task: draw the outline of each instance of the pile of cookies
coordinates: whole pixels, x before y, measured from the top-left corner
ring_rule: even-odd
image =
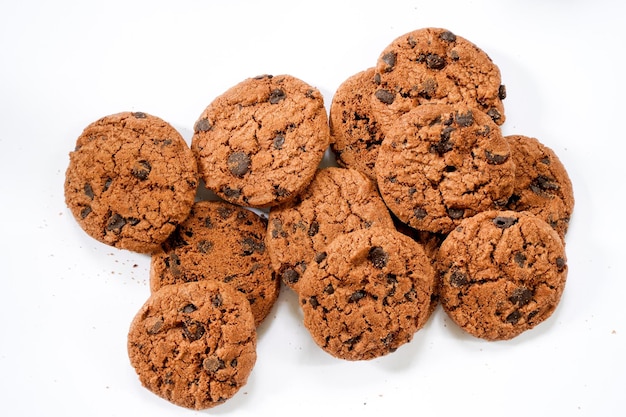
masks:
[[[366,360],[394,352],[425,325],[438,303],[464,331],[487,340],[508,340],[549,318],[560,300],[567,274],[564,238],[574,202],[570,179],[554,152],[534,138],[501,135],[506,93],[497,67],[479,47],[445,29],[425,28],[398,37],[380,54],[376,66],[349,77],[335,92],[328,116],[319,90],[291,75],[265,75],[243,80],[212,101],[196,121],[190,147],[170,124],[148,113],[129,112],[106,116],[88,126],[78,138],[66,174],[65,201],[83,230],[104,244],[151,255],[150,295],[129,326],[128,349],[130,361],[145,388],[175,404],[194,409],[210,408],[228,400],[244,385],[256,361],[256,327],[267,318],[283,284],[297,293],[305,325],[315,342],[330,355],[347,360]],[[319,167],[330,146],[339,167]],[[205,186],[220,199],[207,202],[197,191]]]

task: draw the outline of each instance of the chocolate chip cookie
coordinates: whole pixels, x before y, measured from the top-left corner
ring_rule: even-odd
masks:
[[[308,264],[323,253],[326,247],[338,234],[376,226],[393,228],[393,221],[373,182],[364,174],[353,169],[334,167],[319,169],[310,185],[297,197],[291,201],[272,208],[269,213],[268,223],[267,244],[274,269],[278,272],[284,283],[294,289]]]
[[[465,220],[446,237],[438,252],[437,266],[441,279],[441,304],[448,315],[464,330],[474,336],[488,340],[500,340],[511,339],[543,322],[553,313],[559,302],[566,283],[567,269],[566,255],[562,241],[556,232],[547,223],[528,212],[502,211],[487,211]]]
[[[125,112],[104,117],[86,127],[77,140],[75,150],[71,153],[65,181],[65,201],[75,218],[86,233],[103,243],[119,248],[148,253],[158,249],[160,245],[188,215],[195,198],[198,181],[197,166],[191,150],[180,134],[168,123],[155,116],[140,112]]]
[[[130,360],[144,386],[157,395],[179,406],[194,409],[203,409],[216,406],[231,398],[246,383],[256,361],[256,330],[250,306],[244,295],[227,284],[212,280],[165,286],[151,295],[132,321],[128,336],[128,352]]]
[[[380,147],[375,169],[380,192],[389,209],[403,222],[419,230],[434,233],[448,233],[463,219],[484,211],[504,206],[513,192],[515,166],[511,157],[508,143],[503,137],[499,128],[488,115],[471,107],[459,105],[424,104],[405,114],[393,125]]]
[[[405,34],[397,38],[382,51],[376,65],[376,74],[379,84],[372,97],[372,108],[384,133],[398,117],[421,104],[428,103],[456,104],[461,103],[474,107],[488,114],[496,124],[501,125],[505,119],[502,101],[506,96],[506,88],[502,85],[500,70],[486,53],[468,40],[442,28],[423,28]]]
[[[336,91],[331,102],[329,119],[331,139],[331,147],[336,157],[336,161],[339,166],[355,169],[365,174],[375,182],[376,178],[374,167],[379,147],[384,137],[374,117],[371,107],[371,97],[377,86],[375,82],[375,68],[370,68],[351,76],[342,83]]]
[[[369,228],[337,236],[306,270],[301,280],[299,296],[305,324],[315,342],[328,353],[339,358],[349,360],[367,360],[388,354],[411,340],[415,332],[424,326],[431,311],[431,296],[434,284],[434,270],[421,245],[393,229],[381,228]]]
[[[157,291],[161,286],[206,279],[214,279],[228,283],[245,295],[251,305],[256,325],[260,324],[270,311],[278,296],[280,283],[272,267],[269,254],[264,242],[267,229],[267,220],[248,209],[221,201],[201,201],[195,203],[188,218],[178,226],[174,232],[164,243],[159,251],[153,254],[151,260],[150,281],[151,291]]]
[[[208,106],[195,123],[192,148],[198,160],[200,173],[207,187],[225,200],[238,205],[260,208],[273,206],[292,199],[310,182],[329,145],[330,138],[328,120],[321,92],[303,81],[288,75],[273,76],[265,75],[245,80],[226,91]]]
[[[518,211],[530,211],[552,226],[563,239],[566,234],[574,206],[574,198],[572,184],[565,168],[553,150],[541,143],[538,139],[520,135],[512,135],[505,137],[511,147],[511,154],[516,165],[514,189],[512,194],[507,203],[507,209]]]

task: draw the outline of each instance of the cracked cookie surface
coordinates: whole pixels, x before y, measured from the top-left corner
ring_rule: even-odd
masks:
[[[313,180],[303,192],[292,201],[272,208],[269,213],[267,236],[266,240],[273,266],[285,284],[296,290],[298,281],[310,262],[324,251],[325,247],[339,234],[370,227],[394,227],[390,214],[371,180],[364,174],[353,169],[333,167],[318,170]]]
[[[371,97],[377,86],[374,81],[375,69],[370,68],[351,76],[342,83],[335,92],[331,103],[329,120],[331,137],[331,148],[336,156],[337,162],[340,166],[355,169],[365,174],[372,180],[376,180],[374,168],[378,151],[384,136],[374,117],[371,107]]]
[[[146,253],[154,251],[174,230],[177,224],[186,218],[194,201],[198,182],[197,167],[193,154],[181,135],[169,124],[157,117],[141,112],[125,112],[104,117],[86,127],[77,140],[75,149],[71,154],[65,182],[65,202],[84,231],[96,239],[111,246]]]
[[[377,62],[376,69],[379,86],[371,97],[372,107],[384,133],[398,117],[419,105],[427,103],[455,104],[465,104],[476,108],[488,114],[496,124],[501,125],[505,119],[502,101],[506,96],[506,90],[502,84],[500,71],[487,54],[471,42],[443,28],[423,28],[405,34],[397,38],[382,51]]]
[[[195,282],[166,286],[151,295],[132,321],[128,336],[128,352],[131,363],[145,387],[157,395],[177,405],[192,409],[211,408],[228,400],[246,383],[256,361],[256,330],[250,305],[243,295],[227,284],[217,281],[206,280]]]
[[[507,203],[507,208],[516,211],[529,211],[549,223],[564,239],[574,207],[574,197],[572,184],[565,168],[553,150],[541,143],[538,139],[520,135],[505,136],[510,146],[513,159],[516,167],[514,189],[512,194]]]
[[[265,237],[267,229],[267,220],[253,212],[242,207],[221,201],[201,201],[195,203],[188,218],[178,226],[157,252],[152,255],[150,273],[150,286],[152,291],[156,291],[163,286],[207,279],[215,279],[227,283],[245,295],[251,305],[256,324],[260,324],[270,311],[278,296],[280,283],[272,267],[270,257],[265,244]]]
[[[324,254],[309,265],[301,280],[299,296],[305,324],[315,342],[328,353],[339,358],[349,360],[367,360],[393,352],[402,345],[409,342],[417,331],[423,327],[431,313],[431,296],[434,285],[434,270],[428,257],[420,245],[407,236],[393,229],[371,228],[340,235],[329,244]]]
[[[380,148],[376,164],[377,183],[381,194],[389,209],[403,222],[418,230],[444,234],[450,232],[461,220],[483,211],[502,207],[512,194],[515,168],[507,141],[503,137],[499,127],[485,113],[466,106],[456,105],[426,104],[417,107],[397,120],[385,138]]]
[[[551,316],[559,302],[566,283],[567,265],[565,250],[562,241],[555,230],[542,220],[528,212],[500,211],[487,211],[465,220],[446,238],[439,249],[436,263],[440,278],[440,300],[444,310],[462,329],[474,336],[489,340],[503,340],[510,339],[534,327]]]
[[[204,111],[195,124],[192,142],[192,149],[197,157],[200,172],[207,188],[225,200],[239,205],[259,208],[270,207],[289,200],[297,195],[311,180],[328,147],[330,139],[328,120],[322,96],[318,90],[299,79],[288,75],[271,76],[266,75],[247,79],[234,86],[215,99]]]

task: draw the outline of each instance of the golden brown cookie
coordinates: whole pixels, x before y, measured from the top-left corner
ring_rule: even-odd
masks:
[[[336,91],[331,102],[329,119],[331,139],[331,148],[336,156],[336,161],[339,166],[355,169],[365,174],[375,182],[376,178],[374,167],[379,147],[384,137],[374,117],[371,107],[371,97],[377,86],[374,80],[375,68],[370,68],[351,76],[342,83]]]
[[[151,295],[132,321],[128,336],[128,352],[130,361],[143,385],[157,395],[179,406],[194,409],[203,409],[216,406],[231,398],[247,381],[256,361],[256,330],[250,306],[245,297],[231,286],[218,281],[205,280],[182,284],[165,286]]]
[[[76,148],[71,154],[65,182],[65,202],[84,231],[104,244],[145,253],[153,252],[174,230],[177,224],[187,217],[195,198],[198,180],[196,163],[193,154],[180,134],[168,123],[155,116],[140,112],[125,112],[104,117],[86,127],[76,142]]]
[[[563,239],[566,234],[574,206],[574,198],[572,184],[565,168],[553,150],[541,143],[538,139],[519,135],[512,135],[505,137],[511,147],[511,154],[516,165],[514,189],[512,194],[508,201],[507,208],[516,211],[530,211],[552,226]]]
[[[487,211],[465,220],[444,240],[438,252],[437,266],[441,279],[441,304],[448,315],[464,330],[474,336],[490,340],[501,340],[510,339],[534,327],[548,318],[558,305],[565,286],[567,274],[566,256],[563,243],[555,230],[542,220],[528,212],[500,211]]]
[[[328,147],[330,139],[328,120],[322,96],[318,90],[299,79],[288,75],[273,76],[268,75],[247,79],[234,86],[215,99],[204,111],[195,124],[192,142],[192,149],[197,157],[201,175],[207,187],[223,199],[238,205],[261,208],[273,206],[292,199],[310,182]]]
[[[366,360],[386,355],[411,340],[415,332],[423,327],[431,313],[431,296],[434,284],[434,270],[421,245],[393,229],[383,228],[370,228],[339,235],[328,246],[325,252],[309,265],[301,280],[299,296],[304,316],[304,323],[316,343],[329,354],[345,360]]]
[[[505,87],[501,83],[500,71],[487,54],[470,41],[442,28],[423,28],[405,34],[397,38],[383,50],[378,59],[376,69],[379,85],[372,97],[372,107],[383,132],[401,115],[421,104],[427,103],[456,104],[460,103],[474,107],[488,114],[496,124],[501,125],[505,119],[502,101],[506,95]]]
[[[486,210],[502,207],[508,200],[513,190],[515,168],[507,141],[503,137],[499,127],[485,113],[466,106],[458,105],[424,104],[403,115],[390,129],[381,146],[375,168],[380,192],[389,209],[403,222],[418,230],[444,234],[450,232],[461,220]]]
[[[270,257],[264,242],[267,229],[267,220],[250,210],[223,201],[201,201],[195,203],[188,218],[177,227],[175,231],[164,243],[159,251],[153,254],[151,259],[150,282],[151,290],[156,291],[163,286],[185,282],[212,279],[226,282],[245,295],[251,305],[256,325],[260,324],[270,311],[279,294],[280,282],[272,267]]]
[[[356,170],[336,167],[330,167],[319,170],[311,183],[297,198],[287,203],[272,208],[269,213],[267,237],[266,241],[274,269],[278,272],[284,283],[295,289],[298,281],[307,266],[317,256],[324,252],[325,248],[338,234],[375,226],[393,228],[393,222],[389,213],[374,184],[368,177]]]

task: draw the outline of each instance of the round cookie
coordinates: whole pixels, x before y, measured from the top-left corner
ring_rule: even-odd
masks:
[[[503,138],[499,127],[484,113],[466,106],[452,106],[437,104],[420,105],[397,120],[385,138],[380,148],[376,164],[377,181],[380,192],[389,209],[403,222],[418,230],[445,234],[451,231],[461,220],[486,210],[502,207],[507,201],[513,190],[515,168],[507,141]]]
[[[65,180],[65,202],[84,231],[101,242],[118,248],[147,253],[157,250],[159,246],[174,230],[177,224],[186,218],[194,201],[198,182],[197,167],[193,154],[181,135],[169,124],[157,117],[141,112],[125,112],[104,117],[86,127],[77,140],[75,150],[71,152]]]
[[[284,283],[295,289],[298,281],[310,262],[324,251],[326,247],[338,234],[376,226],[393,228],[393,221],[373,182],[364,174],[353,169],[329,167],[319,170],[307,188],[294,200],[272,208],[269,213],[267,236],[266,240],[272,263]]]
[[[371,97],[377,86],[374,80],[375,68],[370,68],[351,76],[342,83],[336,91],[331,102],[329,119],[331,139],[331,148],[335,154],[336,161],[339,166],[355,169],[365,174],[375,182],[376,178],[374,167],[379,147],[384,137],[373,115],[371,107]]]
[[[415,332],[423,327],[431,313],[431,295],[433,290],[435,272],[421,245],[396,230],[384,228],[370,228],[339,235],[328,246],[324,253],[309,265],[301,280],[299,296],[304,318],[304,324],[317,344],[328,353],[338,358],[349,360],[366,360],[386,355],[411,340]]]
[[[156,291],[163,286],[206,279],[214,279],[228,283],[245,295],[251,305],[256,325],[260,324],[270,311],[279,294],[280,282],[272,267],[269,254],[264,243],[267,227],[266,219],[245,208],[221,201],[201,201],[195,203],[189,216],[163,244],[161,250],[151,255],[150,286],[152,291]]]
[[[128,336],[128,353],[130,361],[144,387],[159,396],[177,405],[192,409],[206,409],[222,403],[232,397],[247,381],[256,361],[256,330],[250,306],[245,297],[229,285],[218,281],[206,280],[182,284],[166,286],[151,295],[136,315],[131,324]]]
[[[453,321],[471,335],[488,340],[503,340],[510,339],[534,327],[548,318],[558,305],[566,282],[567,268],[564,246],[559,236],[547,223],[528,212],[500,211],[493,210],[481,213],[462,222],[443,242],[438,252],[437,265],[441,279],[440,297],[443,308]]]
[[[505,119],[502,101],[506,96],[506,89],[501,83],[500,71],[487,54],[471,42],[445,29],[439,28],[423,28],[405,34],[397,38],[383,50],[377,61],[376,70],[379,86],[371,97],[372,108],[384,132],[401,115],[421,104],[428,103],[457,104],[462,103],[476,108],[488,114],[496,124],[501,125]]]
[[[564,238],[574,206],[574,198],[572,184],[565,168],[553,150],[541,143],[538,139],[519,135],[513,135],[505,137],[511,147],[511,154],[516,165],[514,189],[512,194],[508,201],[507,208],[516,211],[529,211],[548,223]]]
[[[328,120],[321,92],[297,78],[287,75],[276,76],[266,75],[247,79],[232,87],[214,100],[204,111],[195,124],[192,142],[192,149],[197,157],[201,175],[207,187],[225,200],[239,205],[259,208],[270,207],[289,200],[296,196],[311,180],[328,147],[330,139]]]

